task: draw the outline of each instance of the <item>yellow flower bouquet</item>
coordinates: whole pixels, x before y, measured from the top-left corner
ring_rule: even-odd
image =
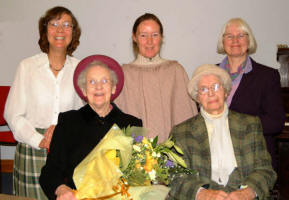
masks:
[[[156,199],[158,200],[165,199],[169,191],[169,187],[167,187],[174,177],[186,173],[193,173],[187,167],[183,159],[171,150],[173,149],[182,155],[182,150],[173,143],[170,139],[161,144],[157,144],[158,137],[151,139],[145,137],[145,129],[138,127],[128,127],[122,131],[117,125],[114,125],[105,136],[98,144],[74,170],[73,179],[77,189],[75,193],[76,198],[80,200],[115,199]]]

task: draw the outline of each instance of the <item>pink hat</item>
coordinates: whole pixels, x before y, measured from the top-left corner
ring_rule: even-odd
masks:
[[[107,56],[101,55],[91,55],[81,60],[77,66],[74,72],[73,82],[75,89],[78,94],[83,100],[87,101],[87,99],[83,94],[77,83],[78,77],[83,70],[92,62],[95,61],[99,61],[107,65],[110,69],[114,71],[117,77],[118,81],[116,86],[116,90],[114,94],[112,94],[111,99],[112,102],[120,93],[123,87],[124,83],[124,74],[121,67],[118,63],[118,62],[111,58]]]

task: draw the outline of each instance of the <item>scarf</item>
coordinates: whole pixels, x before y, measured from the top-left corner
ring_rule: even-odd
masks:
[[[217,115],[212,115],[208,113],[201,106],[201,115],[204,117],[207,127],[211,127],[212,132],[208,130],[209,134],[209,140],[211,156],[211,179],[217,183],[226,186],[230,175],[234,169],[237,165],[236,159],[234,153],[230,132],[228,125],[228,108],[226,104],[224,106],[224,110],[221,114]]]
[[[228,57],[225,57],[223,61],[220,63],[220,67],[225,70],[229,73],[232,79],[232,88],[230,93],[227,98],[227,100],[226,102],[228,106],[230,106],[232,99],[241,81],[242,77],[244,73],[246,74],[252,70],[252,62],[249,56],[247,56],[245,61],[239,67],[237,72],[232,74],[228,71],[230,71],[230,66],[228,61]]]

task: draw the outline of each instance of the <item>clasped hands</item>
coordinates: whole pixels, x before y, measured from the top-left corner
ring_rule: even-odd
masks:
[[[253,200],[256,196],[254,191],[249,187],[246,188],[234,191],[230,193],[227,193],[221,190],[217,190],[205,189],[200,190],[198,194],[197,195],[197,200]]]

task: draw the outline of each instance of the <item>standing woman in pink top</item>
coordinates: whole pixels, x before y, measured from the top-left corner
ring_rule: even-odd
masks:
[[[136,58],[133,62],[123,65],[123,69],[125,77],[124,87],[122,93],[115,101],[120,108],[125,112],[142,119],[144,127],[148,128],[150,137],[158,136],[160,142],[166,140],[172,127],[177,124],[195,115],[197,111],[195,102],[191,100],[186,89],[188,81],[188,77],[186,72],[182,66],[176,61],[168,60],[161,58],[160,52],[163,36],[163,27],[160,21],[154,14],[146,13],[138,18],[134,24],[132,32],[132,37]]]

